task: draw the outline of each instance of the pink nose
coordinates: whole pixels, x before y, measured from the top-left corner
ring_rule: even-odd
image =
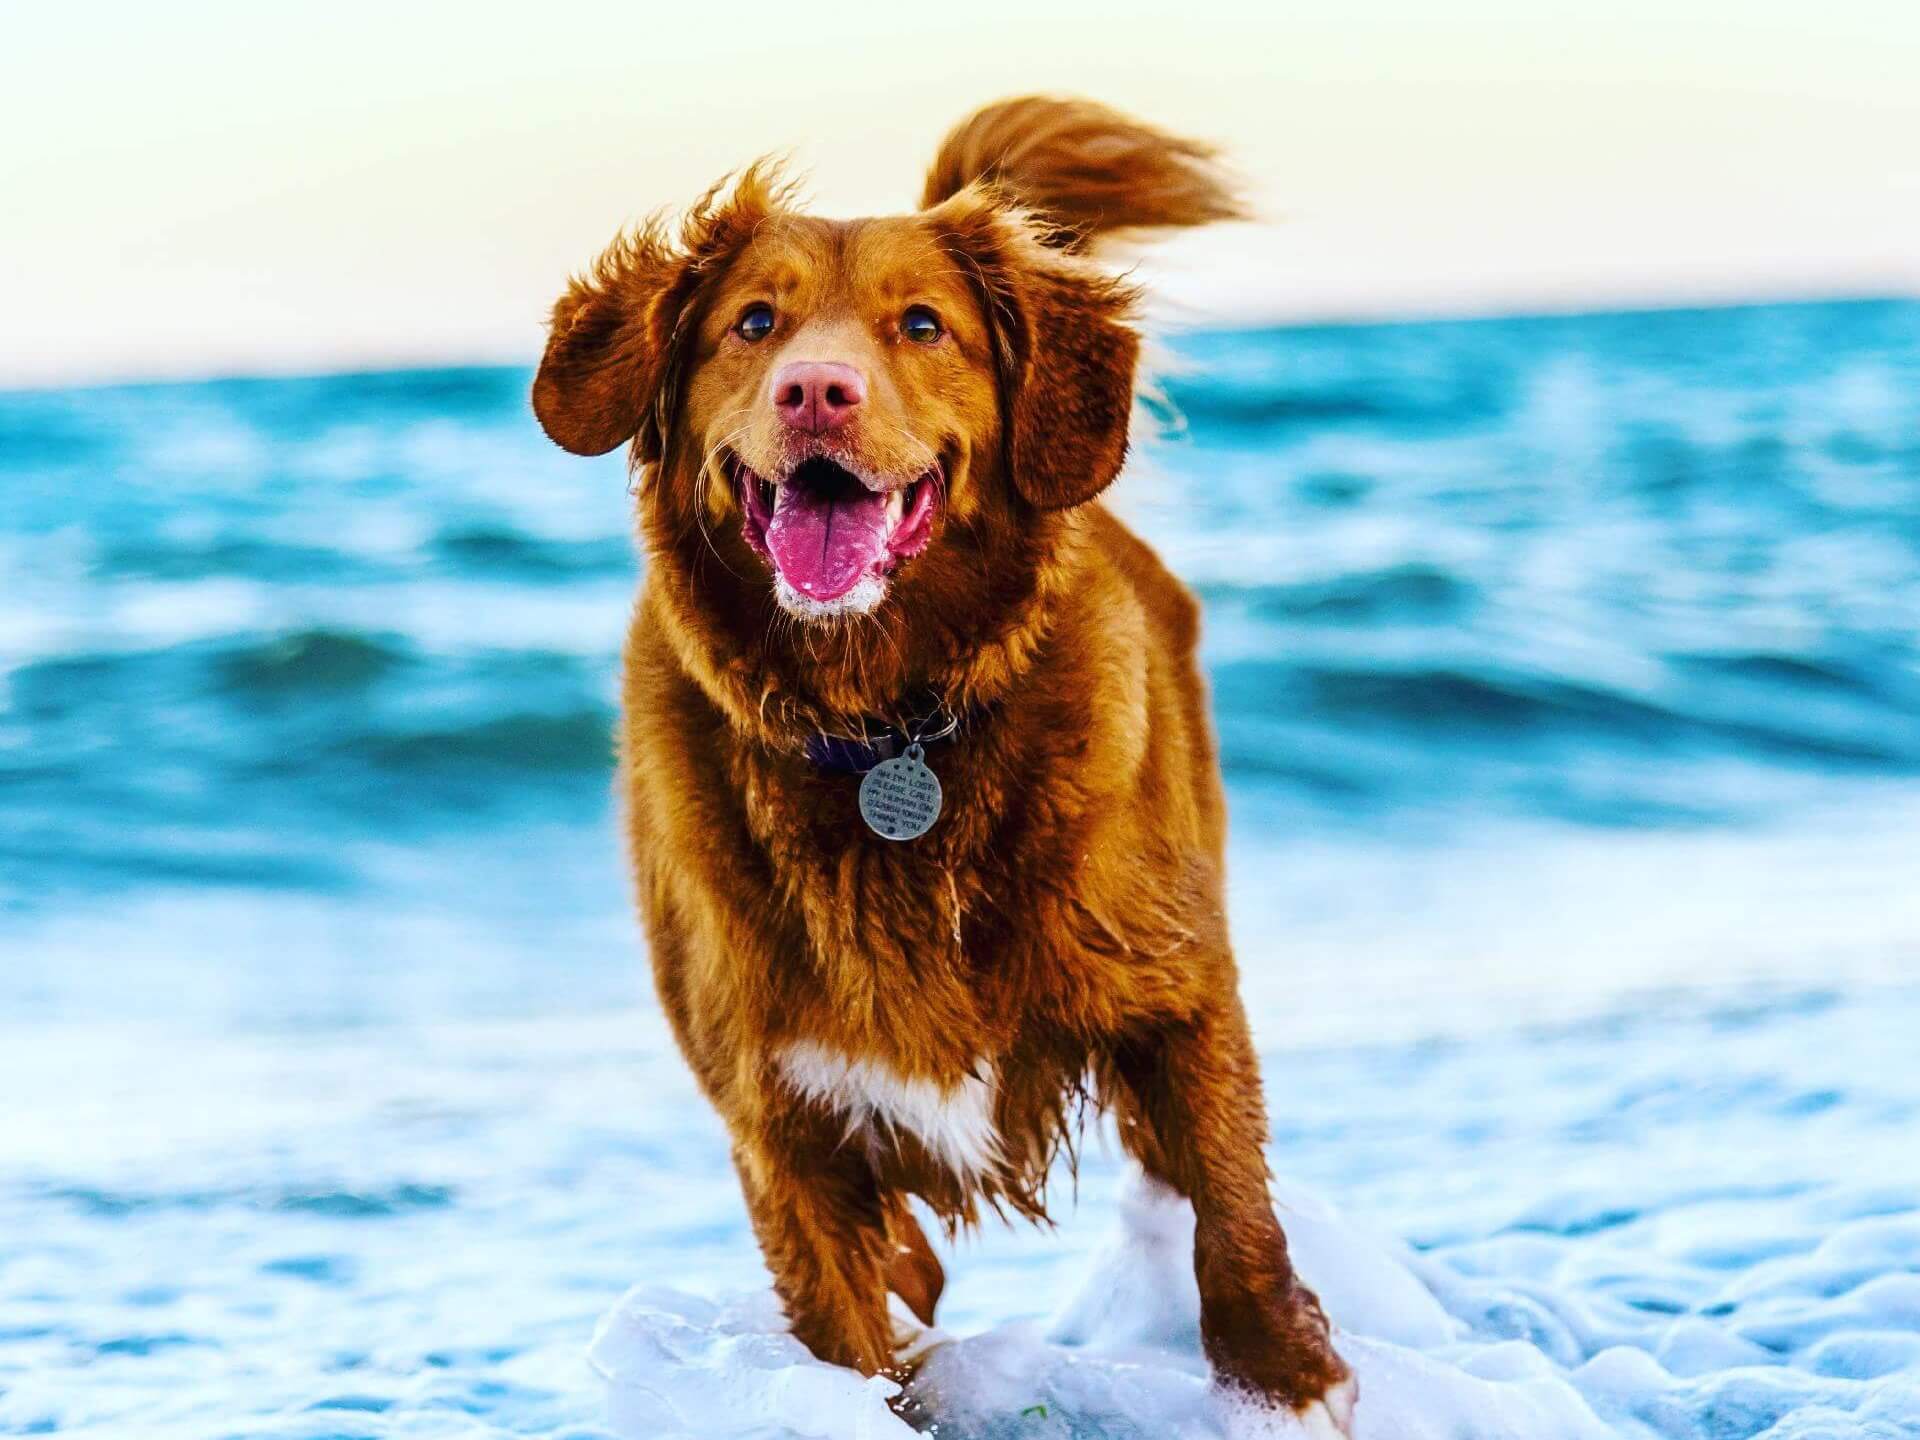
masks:
[[[821,435],[842,427],[865,398],[865,382],[860,372],[850,365],[835,362],[803,361],[782,365],[773,376],[771,391],[774,408],[789,425],[812,435]]]

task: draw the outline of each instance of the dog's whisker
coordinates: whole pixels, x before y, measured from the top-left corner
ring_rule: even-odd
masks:
[[[716,458],[722,451],[732,449],[747,433],[750,425],[744,424],[723,435],[708,448],[699,467],[704,490],[710,489],[715,479],[711,472]],[[743,579],[726,560],[713,540],[707,517],[707,493],[695,498],[692,515],[698,525],[705,548],[736,579]],[[722,418],[731,419],[734,415],[747,416],[748,407],[740,407]]]

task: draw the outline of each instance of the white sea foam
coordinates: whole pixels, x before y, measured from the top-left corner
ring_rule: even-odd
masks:
[[[1198,1341],[1198,1298],[1191,1270],[1192,1212],[1179,1198],[1141,1178],[1124,1195],[1118,1229],[1050,1327],[1017,1322],[964,1338],[926,1331],[913,1346],[924,1357],[912,1391],[940,1421],[942,1436],[1087,1435],[1257,1440],[1335,1435],[1323,1409],[1297,1418],[1273,1413],[1210,1385]],[[1301,1273],[1320,1291],[1342,1331],[1338,1342],[1360,1380],[1355,1436],[1370,1440],[1540,1440],[1608,1435],[1571,1382],[1545,1367],[1496,1365],[1494,1375],[1477,1375],[1457,1362],[1461,1327],[1417,1278],[1395,1246],[1363,1235],[1307,1194],[1288,1186],[1279,1205]],[[871,1435],[905,1437],[913,1432],[886,1409],[892,1385],[818,1363],[791,1339],[768,1295],[723,1305],[658,1290],[636,1289],[606,1317],[592,1345],[592,1362],[609,1383],[611,1423],[625,1436]]]
[[[1276,1199],[1301,1274],[1323,1297],[1359,1386],[1353,1440],[1603,1440],[1612,1436],[1760,1437],[1772,1440],[1920,1434],[1920,1384],[1912,1377],[1920,1332],[1920,1216],[1868,1217],[1843,1226],[1810,1252],[1751,1269],[1720,1298],[1754,1317],[1726,1327],[1698,1315],[1673,1317],[1656,1343],[1554,1313],[1550,1295],[1537,1289],[1528,1316],[1525,1247],[1509,1247],[1500,1282],[1437,1266],[1347,1222],[1308,1192],[1284,1185]],[[1324,1411],[1278,1415],[1211,1385],[1199,1347],[1189,1208],[1175,1197],[1137,1178],[1119,1203],[1119,1225],[1051,1325],[1013,1321],[967,1337],[922,1330],[909,1350],[922,1359],[911,1390],[947,1440],[1098,1436],[1110,1440],[1321,1440],[1336,1433]],[[770,1294],[717,1303],[668,1291],[635,1289],[603,1320],[590,1357],[608,1385],[611,1425],[624,1438],[854,1436],[904,1440],[915,1432],[888,1409],[894,1384],[818,1363],[788,1333]],[[1527,1325],[1536,1341],[1504,1337]]]

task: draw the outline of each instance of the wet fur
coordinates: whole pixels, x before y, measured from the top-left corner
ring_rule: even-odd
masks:
[[[917,1194],[950,1229],[994,1211],[1045,1219],[1052,1173],[1089,1103],[1118,1112],[1122,1140],[1150,1173],[1193,1201],[1205,1345],[1221,1381],[1301,1410],[1347,1379],[1317,1302],[1295,1279],[1267,1194],[1265,1108],[1223,916],[1224,807],[1188,591],[1096,499],[1123,463],[1137,354],[1132,293],[1085,254],[1103,234],[1201,223],[1236,213],[1207,150],[1086,103],[1028,99],[981,111],[942,145],[917,215],[838,223],[800,215],[767,170],[755,169],[697,203],[675,233],[659,221],[620,241],[558,301],[533,403],[550,435],[582,454],[632,441],[648,570],[626,647],[619,767],[635,880],[661,1001],[700,1086],[727,1123],[748,1210],[796,1334],[822,1358],[877,1373],[895,1366],[889,1289],[930,1320],[943,1280],[905,1200]],[[935,536],[871,615],[804,624],[778,609],[768,568],[741,540],[736,503],[713,457],[721,442],[749,443],[756,363],[726,332],[727,307],[762,282],[799,296],[895,296],[893,271],[935,288],[955,322],[951,354],[923,355],[847,330],[900,399],[896,425],[875,427],[875,447],[942,444],[951,457]],[[941,819],[923,839],[900,845],[866,831],[851,777],[815,769],[800,753],[806,735],[900,713],[930,689],[969,722],[931,757],[945,794]],[[981,1096],[994,1122],[989,1164],[956,1166],[935,1096]]]

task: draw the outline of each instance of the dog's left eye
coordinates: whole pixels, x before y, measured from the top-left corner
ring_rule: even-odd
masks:
[[[736,332],[750,342],[764,339],[774,328],[774,314],[771,307],[763,303],[757,303],[748,307],[736,324]]]
[[[944,332],[938,317],[927,307],[915,306],[908,309],[902,317],[901,332],[907,339],[922,344],[930,344],[939,339]]]

